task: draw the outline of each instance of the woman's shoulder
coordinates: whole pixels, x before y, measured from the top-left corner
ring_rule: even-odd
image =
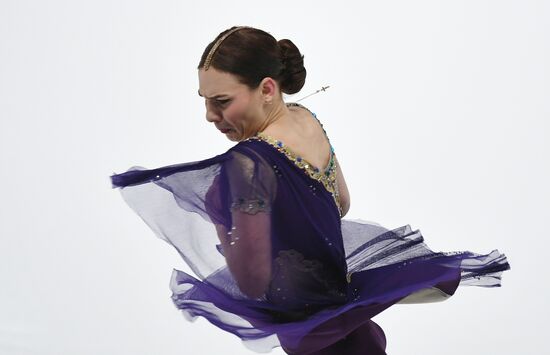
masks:
[[[317,117],[315,113],[307,107],[304,105],[297,102],[288,102],[286,103],[285,103],[287,107],[297,110],[301,111],[307,116],[312,116],[316,118]]]
[[[301,132],[310,139],[317,140],[317,144],[320,141],[326,140],[330,142],[328,135],[321,121],[317,116],[315,112],[310,109],[302,104],[295,102],[290,102],[285,105],[294,109],[298,114],[294,117],[298,118],[295,121],[299,124]]]
[[[236,158],[243,160],[243,159],[253,161],[255,162],[268,160],[267,156],[270,150],[266,150],[264,146],[263,148],[260,138],[255,135],[240,141],[227,150],[225,154],[226,158],[230,160]]]

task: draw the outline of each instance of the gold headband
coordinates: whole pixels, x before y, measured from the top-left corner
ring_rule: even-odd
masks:
[[[231,30],[221,37],[213,46],[208,54],[204,64],[204,70],[207,71],[209,67],[212,60],[214,54],[216,50],[220,45],[228,36],[237,31],[244,28],[251,28],[248,26],[240,26]]]

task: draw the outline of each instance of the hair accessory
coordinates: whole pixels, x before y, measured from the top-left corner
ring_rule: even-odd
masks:
[[[212,47],[208,54],[204,64],[204,70],[206,71],[208,70],[214,54],[217,49],[224,40],[229,36],[235,32],[241,29],[246,28],[252,28],[248,26],[239,26],[229,31],[220,38]]]
[[[298,102],[304,99],[306,99],[306,98],[318,93],[321,91],[325,91],[331,86],[325,86],[320,89],[294,102]]]

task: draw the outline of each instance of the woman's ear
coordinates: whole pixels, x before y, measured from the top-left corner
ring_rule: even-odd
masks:
[[[261,81],[260,85],[261,91],[263,98],[266,103],[271,102],[272,102],[274,98],[277,94],[279,89],[277,82],[274,79],[270,77],[266,77]]]

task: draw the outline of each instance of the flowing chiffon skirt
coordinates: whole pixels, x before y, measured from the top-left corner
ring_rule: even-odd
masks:
[[[340,218],[332,194],[318,181],[311,178],[279,151],[262,141],[253,140],[240,143],[225,153],[209,159],[151,169],[133,167],[124,173],[111,176],[112,188],[118,187],[125,201],[143,220],[157,236],[175,248],[192,270],[192,274],[173,268],[170,283],[173,303],[189,321],[201,316],[216,326],[239,337],[249,349],[259,352],[267,352],[280,345],[288,354],[385,354],[386,338],[383,331],[371,318],[396,303],[419,303],[443,301],[454,294],[458,286],[501,287],[501,272],[510,269],[506,256],[495,249],[485,255],[469,251],[435,252],[426,245],[420,231],[408,225],[390,229],[373,222]],[[226,264],[216,227],[223,226],[231,227],[231,211],[236,202],[248,203],[246,211],[254,216],[269,212],[272,233],[274,278],[272,286],[264,296],[252,299],[242,293]],[[249,174],[236,183],[234,172],[245,171]],[[267,200],[257,200],[260,195]]]

